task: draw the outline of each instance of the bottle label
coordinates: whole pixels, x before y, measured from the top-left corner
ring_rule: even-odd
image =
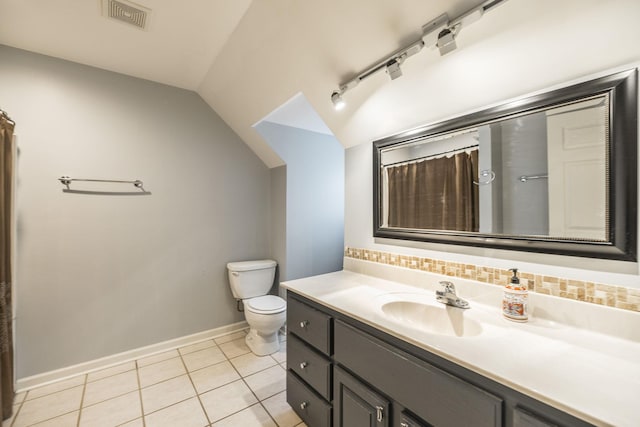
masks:
[[[527,308],[528,302],[528,295],[523,292],[511,292],[505,291],[503,302],[503,315],[508,318],[514,320],[526,321],[528,318]]]

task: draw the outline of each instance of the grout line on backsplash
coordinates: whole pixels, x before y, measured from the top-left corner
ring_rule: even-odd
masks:
[[[521,283],[525,284],[531,292],[543,294],[622,309],[640,312],[640,289],[628,288],[620,286],[570,279],[519,271]],[[344,256],[350,258],[429,272],[501,286],[507,285],[511,276],[511,272],[504,269],[418,257],[364,249],[345,247]]]

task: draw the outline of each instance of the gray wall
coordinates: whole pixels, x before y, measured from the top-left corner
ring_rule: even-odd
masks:
[[[229,291],[225,267],[227,261],[269,257],[270,171],[196,93],[11,48],[0,46],[0,105],[16,120],[19,151],[18,198],[17,375],[21,378],[243,320]],[[151,196],[96,195],[63,193],[57,178],[62,175],[83,178],[142,179]],[[99,187],[103,189],[122,191],[130,187]],[[72,188],[90,188],[75,183]]]
[[[286,164],[286,262],[282,263],[287,267],[280,270],[280,280],[291,280],[341,270],[344,250],[344,149],[333,136],[268,122],[262,122],[255,127]]]
[[[286,245],[287,232],[286,227],[286,216],[287,190],[286,186],[287,180],[287,169],[286,165],[270,169],[271,175],[271,224],[270,229],[271,257],[278,262],[278,276],[275,282],[276,287],[280,280],[284,280],[283,273],[287,268]],[[274,289],[274,294],[279,292],[284,294],[284,290]]]

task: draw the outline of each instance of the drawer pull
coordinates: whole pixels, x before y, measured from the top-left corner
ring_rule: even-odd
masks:
[[[308,320],[304,320],[300,322],[300,327],[304,329],[309,325],[309,321]]]
[[[300,366],[300,368],[304,370],[308,365],[308,362],[304,361],[306,362],[301,362],[299,366]]]
[[[381,406],[376,406],[376,414],[377,420],[378,422],[382,422],[383,418],[383,409],[385,409]]]
[[[309,402],[304,401],[300,404],[300,408],[303,410],[307,408],[309,404],[307,403]]]
[[[400,425],[402,427],[410,427],[408,423],[404,422],[401,422]]]

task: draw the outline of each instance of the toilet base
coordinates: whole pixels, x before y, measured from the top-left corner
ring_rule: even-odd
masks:
[[[252,328],[246,336],[245,341],[250,350],[255,354],[259,356],[265,356],[277,352],[280,348],[280,344],[277,330],[275,333],[267,335],[260,335],[254,330]]]

